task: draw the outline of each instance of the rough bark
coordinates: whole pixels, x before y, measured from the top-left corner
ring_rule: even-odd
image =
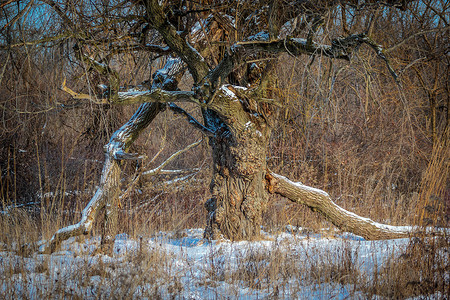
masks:
[[[391,226],[375,222],[370,219],[361,217],[340,207],[333,202],[328,194],[324,191],[304,185],[298,182],[293,182],[286,178],[269,171],[266,176],[268,190],[272,193],[276,193],[281,195],[296,203],[302,204],[321,214],[328,220],[340,229],[363,237],[368,240],[374,240],[400,238],[410,237],[412,229],[399,226]]]
[[[220,122],[220,126],[217,130],[216,137],[210,139],[214,164],[213,169],[213,177],[211,183],[211,191],[212,197],[205,204],[207,211],[207,226],[205,232],[205,238],[225,238],[234,240],[247,239],[253,239],[259,236],[260,230],[262,213],[267,205],[268,195],[265,190],[264,181],[268,140],[270,133],[270,129],[263,115],[259,113],[258,105],[253,99],[238,97],[234,87],[229,85],[221,88],[211,104],[215,109],[216,116]]]
[[[296,203],[302,204],[321,214],[338,228],[361,236],[369,240],[410,237],[412,228],[386,225],[378,223],[345,210],[334,203],[326,192],[299,183],[295,183],[284,177],[267,171],[266,158],[268,141],[270,134],[269,118],[262,113],[262,105],[248,95],[257,95],[244,89],[225,84],[219,91],[216,96],[209,105],[214,109],[216,119],[217,132],[215,137],[210,138],[214,164],[211,192],[212,196],[205,204],[207,211],[207,226],[205,232],[205,237],[214,239],[221,238],[236,240],[258,238],[260,231],[262,214],[268,203],[268,193],[277,193]]]
[[[194,126],[209,137],[213,160],[213,178],[211,184],[211,197],[206,204],[208,213],[205,234],[207,238],[251,239],[259,236],[262,213],[267,206],[268,196],[266,185],[267,180],[269,191],[282,195],[297,203],[304,204],[319,212],[340,228],[371,239],[403,237],[408,235],[407,231],[373,222],[344,210],[335,204],[325,192],[294,183],[283,177],[267,171],[266,158],[273,115],[269,117],[270,107],[278,104],[267,92],[269,85],[262,77],[259,88],[263,93],[252,93],[242,88],[223,84],[236,81],[230,79],[250,56],[273,58],[282,53],[298,56],[303,54],[349,60],[353,54],[363,44],[370,46],[387,64],[388,69],[397,81],[397,76],[391,67],[382,47],[365,34],[354,34],[333,40],[331,45],[323,45],[313,41],[317,29],[323,21],[322,15],[339,3],[293,2],[271,4],[268,17],[268,29],[254,25],[240,41],[228,38],[236,28],[228,24],[229,18],[217,18],[217,13],[203,20],[198,19],[202,32],[186,40],[187,27],[181,34],[167,16],[167,7],[160,0],[133,1],[146,12],[140,17],[146,24],[141,32],[144,36],[150,28],[155,29],[168,47],[158,45],[148,46],[137,38],[131,46],[111,41],[110,54],[133,51],[142,47],[155,53],[176,55],[178,59],[169,58],[166,67],[155,73],[152,89],[145,91],[130,90],[119,93],[120,80],[118,74],[108,66],[95,61],[76,49],[77,57],[97,72],[108,77],[110,87],[100,96],[101,103],[122,104],[153,102],[142,105],[128,123],[118,130],[105,148],[106,158],[99,189],[83,212],[81,222],[57,231],[49,243],[43,246],[43,252],[53,252],[65,238],[89,232],[100,208],[106,207],[107,216],[115,217],[111,213],[118,195],[121,159],[136,159],[138,155],[125,152],[139,134],[153,119],[164,106],[161,102],[167,103],[176,101],[193,102],[203,110],[204,124],[199,122],[173,103],[167,104],[173,111],[182,115]],[[68,36],[77,37],[77,41],[84,44],[97,43],[94,32],[80,30],[53,0],[42,0],[59,15],[70,32]],[[309,13],[312,26],[307,39],[290,37],[296,29],[282,33],[281,26],[302,13]],[[191,91],[178,91],[178,83],[183,73],[184,63],[195,81]],[[223,29],[207,31],[207,23],[215,19],[222,19]],[[89,95],[76,93],[64,85],[63,89],[75,98],[97,100]],[[211,42],[215,42],[226,50],[219,55],[213,54]],[[247,85],[248,80],[235,80],[241,85]],[[210,45],[199,52],[202,43]],[[212,60],[204,55],[212,54]]]

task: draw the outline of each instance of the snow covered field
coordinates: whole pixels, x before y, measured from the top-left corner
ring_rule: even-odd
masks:
[[[206,241],[202,239],[203,229],[192,229],[169,233],[160,233],[150,238],[131,239],[125,234],[116,235],[111,257],[99,251],[100,238],[81,239],[72,238],[63,243],[62,250],[51,255],[33,255],[27,258],[18,256],[5,245],[0,245],[0,294],[6,299],[36,299],[55,298],[90,299],[158,298],[195,299],[224,299],[228,298],[255,299],[270,299],[274,298],[289,299],[363,299],[367,296],[357,288],[356,282],[369,280],[386,262],[388,258],[398,258],[410,241],[406,239],[379,241],[367,241],[350,233],[331,237],[309,234],[300,229],[293,232],[288,228],[283,232],[265,235],[263,240],[250,242]],[[432,297],[439,298],[443,295],[437,293]]]

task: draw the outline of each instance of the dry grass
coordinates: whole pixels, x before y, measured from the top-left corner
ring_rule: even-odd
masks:
[[[450,255],[448,251],[450,244],[450,239],[448,235],[434,239],[422,239],[420,238],[412,239],[405,251],[399,255],[391,257],[378,273],[373,274],[374,280],[362,283],[362,289],[370,296],[379,295],[391,299],[401,299],[431,295],[439,295],[436,297],[444,299],[450,295],[450,284],[448,280],[449,264],[449,259]]]
[[[414,148],[418,145],[403,144],[411,138],[404,138],[405,131],[392,136],[394,129],[383,132],[378,132],[392,116],[381,119],[361,132],[355,128],[347,132],[338,122],[351,108],[340,113],[326,128],[320,128],[325,121],[317,117],[310,120],[305,134],[295,135],[297,124],[285,124],[279,128],[274,136],[271,165],[279,172],[308,184],[326,189],[344,207],[376,220],[393,224],[416,224],[448,226],[448,167],[448,152],[435,150],[448,148],[438,145],[430,156],[416,150],[417,155],[407,154],[409,161],[405,160],[405,149]],[[357,296],[361,292],[368,297],[402,298],[431,295],[449,296],[448,262],[450,242],[448,236],[432,239],[413,239],[403,254],[397,253],[374,274],[362,274],[354,263],[358,253],[344,246],[324,256],[311,254],[316,260],[308,263],[291,253],[277,248],[266,250],[248,248],[236,257],[238,267],[230,269],[229,258],[219,252],[212,253],[203,284],[212,288],[222,281],[230,285],[230,295],[239,296],[239,286],[270,293],[274,299],[286,293],[297,294],[306,285],[351,286]],[[26,159],[19,157],[22,146],[13,143],[8,149],[7,165],[2,178],[2,207],[18,203],[40,202],[38,204],[10,210],[8,214],[0,216],[0,240],[3,250],[20,250],[23,244],[50,237],[54,230],[77,221],[81,210],[89,200],[99,176],[102,154],[85,153],[78,139],[72,140],[65,138],[61,145],[51,144],[41,137],[42,146],[27,148]],[[74,277],[62,278],[50,273],[50,258],[45,258],[35,268],[48,279],[48,284],[40,290],[27,290],[26,294],[56,297],[88,297],[74,290],[71,296],[65,287],[69,285],[91,286],[93,294],[103,297],[129,298],[134,295],[155,299],[174,297],[182,292],[183,286],[178,275],[170,272],[172,260],[165,251],[154,250],[130,255],[125,265],[94,264],[86,260]],[[208,177],[209,173],[207,149],[200,149],[200,161],[194,161],[192,153],[186,155],[172,167],[202,166],[203,170],[190,181],[176,190],[142,182],[123,201],[116,232],[126,232],[134,237],[142,236],[147,237],[158,231],[174,231],[205,226],[203,203],[208,196]],[[276,232],[288,225],[299,226],[315,232],[331,225],[311,211],[280,199],[274,199],[264,219],[266,231]],[[158,120],[151,132],[152,138],[143,135],[135,148],[152,156],[160,146],[166,132],[182,133],[184,129],[171,125],[175,121]],[[5,267],[2,278],[28,275],[25,260],[18,259],[15,263]],[[190,142],[184,134],[173,134],[177,138],[168,144],[164,156]],[[6,285],[2,292],[5,298],[19,298],[13,286]],[[28,187],[33,193],[20,186],[25,180],[21,175],[33,172]],[[139,166],[125,165],[125,174],[132,177]],[[162,282],[173,282],[169,290],[159,288]],[[102,232],[101,224],[97,224],[92,234],[95,236]],[[147,284],[154,288],[141,291],[138,287]],[[328,117],[327,111],[318,111],[322,118]],[[36,197],[41,193],[54,193],[44,197]],[[70,191],[82,191],[72,196]],[[20,170],[22,165],[27,165],[27,169]]]
[[[394,68],[401,71],[402,89],[396,85],[381,62],[366,48],[349,64],[316,58],[313,65],[309,57],[282,57],[279,68],[280,90],[285,106],[280,113],[282,117],[273,132],[268,160],[271,169],[292,179],[326,190],[339,205],[374,220],[395,225],[409,224],[448,227],[450,214],[448,100],[448,64],[444,55],[434,55],[440,46],[417,38],[390,53]],[[136,107],[103,107],[92,104],[75,104],[57,89],[64,77],[60,69],[66,60],[55,51],[50,58],[31,47],[29,52],[18,49],[10,54],[0,53],[1,57],[12,56],[0,88],[1,127],[0,132],[0,201],[2,209],[17,206],[0,215],[0,249],[20,252],[24,244],[50,237],[56,229],[76,222],[98,183],[103,159],[103,147],[113,132],[130,117]],[[229,258],[219,251],[211,253],[203,285],[212,286],[223,281],[270,292],[273,298],[282,297],[289,278],[297,278],[287,286],[293,295],[306,284],[351,285],[369,298],[377,295],[394,299],[439,294],[444,298],[449,296],[449,236],[426,238],[419,235],[402,253],[392,253],[392,259],[372,274],[362,274],[353,263],[360,253],[345,244],[324,256],[311,254],[315,261],[307,261],[277,247],[265,250],[248,248],[236,257],[238,268],[229,268]],[[125,232],[139,241],[139,236],[147,238],[160,231],[179,232],[187,228],[205,227],[203,202],[209,197],[210,155],[206,144],[183,155],[169,167],[176,168],[200,167],[201,171],[185,183],[175,187],[157,185],[166,178],[158,177],[151,181],[138,181],[129,194],[123,199],[115,232]],[[101,297],[127,298],[136,294],[154,299],[177,296],[182,288],[178,274],[172,273],[172,258],[165,251],[144,249],[127,257],[121,266],[84,261],[74,277],[62,279],[50,272],[50,257],[43,258],[35,268],[50,279],[35,295],[45,295],[50,289],[52,298],[89,296],[80,294],[67,295],[66,285],[89,285]],[[155,166],[171,154],[196,140],[200,134],[169,112],[163,112],[134,144],[131,151],[146,154],[150,159],[163,147],[163,152],[149,167]],[[264,217],[264,231],[277,232],[289,225],[302,228],[311,235],[331,225],[308,209],[275,197]],[[149,72],[147,55],[125,56],[120,58],[124,83],[135,84],[147,79]],[[1,295],[7,298],[18,298],[14,286],[3,287],[4,277],[27,276],[26,257],[5,267],[0,280]],[[399,16],[378,24],[374,30],[377,40],[385,40],[392,45],[399,43],[389,33],[396,32],[395,22],[403,19]],[[142,164],[128,163],[124,166],[122,190],[126,189],[134,176],[142,171]],[[75,89],[87,86],[82,70],[66,68]],[[433,54],[429,60],[417,60],[416,47]],[[169,290],[159,290],[159,283],[173,281]],[[92,236],[102,234],[101,221],[95,225]],[[146,283],[154,288],[137,292],[137,287]],[[185,107],[195,115],[199,112],[192,106]],[[419,28],[417,23],[412,23],[410,31]]]

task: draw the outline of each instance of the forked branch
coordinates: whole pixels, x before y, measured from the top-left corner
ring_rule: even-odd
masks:
[[[191,115],[185,111],[185,110],[178,106],[173,103],[169,103],[169,108],[176,114],[178,114],[182,116],[193,126],[204,134],[209,137],[214,137],[216,133],[212,130],[204,126]]]
[[[160,5],[160,1],[154,0],[146,1],[147,15],[152,25],[163,37],[168,46],[187,64],[190,72],[196,82],[202,79],[207,73],[209,69],[207,63],[199,53],[183,38],[178,34],[176,29],[168,20],[162,6]]]
[[[42,244],[38,252],[49,254],[57,250],[62,242],[72,237],[89,233],[97,216],[100,209],[108,204],[113,199],[117,199],[119,192],[119,184],[121,171],[118,160],[114,159],[112,153],[107,152],[101,179],[100,184],[95,194],[87,205],[83,210],[81,220],[76,224],[65,227],[58,230],[49,241]],[[174,172],[170,172],[170,170],[162,170],[166,165],[178,156],[192,148],[197,146],[201,143],[202,139],[189,145],[185,148],[178,151],[173,154],[156,168],[145,172],[141,175],[148,176],[156,175],[160,172],[171,174],[174,173],[180,174],[180,170],[174,170]],[[137,177],[134,181],[137,181]]]
[[[143,174],[145,176],[151,176],[159,174],[179,174],[183,172],[182,170],[164,170],[162,169],[166,166],[177,157],[181,154],[182,154],[191,149],[197,146],[201,143],[203,139],[201,139],[189,145],[183,149],[179,150],[173,154],[157,167],[153,169],[145,171]]]
[[[293,56],[299,56],[303,54],[314,56],[324,56],[335,59],[339,59],[350,60],[352,55],[361,45],[366,44],[376,51],[377,55],[385,61],[390,72],[396,81],[398,76],[393,69],[384,53],[382,46],[377,44],[365,34],[353,34],[346,37],[333,40],[330,46],[314,42],[310,39],[296,38],[288,38],[276,40],[255,40],[240,42],[231,47],[229,52],[215,69],[211,70],[206,79],[207,86],[215,86],[217,82],[225,82],[227,76],[238,66],[244,62],[249,55],[262,52],[276,55],[282,53],[287,53]]]
[[[120,168],[120,160],[127,159],[137,159],[142,158],[136,154],[126,153],[127,150],[143,130],[152,122],[159,112],[164,109],[164,105],[160,103],[143,103],[129,121],[113,134],[109,142],[105,147],[105,161],[99,186],[95,194],[82,212],[81,220],[76,224],[58,230],[48,242],[44,242],[40,247],[39,252],[44,253],[50,253],[57,250],[61,242],[71,237],[89,233],[100,209],[106,206],[106,214],[114,201],[118,199],[121,169]],[[172,81],[177,81],[177,78],[182,76],[183,71],[178,66],[182,63],[178,61],[166,61],[167,72],[161,72],[162,79],[153,85],[152,90],[161,90],[169,87]],[[193,147],[199,143],[195,143],[188,147]]]
[[[89,233],[100,209],[107,206],[109,203],[118,198],[120,182],[120,173],[121,175],[120,162],[121,159],[133,159],[140,158],[136,155],[125,152],[139,134],[157,115],[162,109],[158,103],[147,103],[142,105],[128,122],[113,134],[109,142],[105,147],[105,160],[99,186],[96,192],[88,204],[83,210],[81,219],[78,223],[58,230],[49,241],[40,246],[39,252],[44,253],[51,253],[57,250],[62,242],[71,237]]]

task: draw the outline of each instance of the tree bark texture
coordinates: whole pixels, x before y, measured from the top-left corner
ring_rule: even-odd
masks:
[[[269,171],[266,176],[268,192],[276,193],[281,195],[296,203],[303,204],[315,211],[321,214],[328,220],[341,230],[350,232],[363,237],[368,240],[374,240],[400,238],[410,237],[411,233],[411,228],[399,226],[393,226],[382,224],[375,222],[370,219],[361,217],[340,207],[333,202],[328,194],[324,191],[304,185],[300,183],[293,182],[286,178]]]
[[[205,237],[214,239],[223,238],[234,240],[253,239],[259,236],[260,230],[262,213],[266,208],[268,200],[268,194],[265,189],[266,158],[268,141],[270,134],[270,128],[259,110],[257,103],[253,99],[237,96],[236,86],[224,85],[211,104],[214,108],[217,128],[215,137],[209,139],[212,150],[213,162],[213,176],[210,187],[212,196],[205,204],[207,211],[207,226],[205,232]]]
[[[223,238],[234,240],[258,238],[260,231],[262,213],[267,207],[269,192],[277,193],[297,203],[304,204],[323,215],[338,227],[369,239],[395,238],[408,236],[408,231],[402,228],[380,224],[346,211],[335,204],[326,192],[296,183],[268,171],[266,160],[271,128],[276,115],[274,106],[280,106],[270,90],[277,86],[273,80],[275,59],[262,75],[257,72],[256,79],[248,80],[255,74],[247,74],[247,78],[239,78],[248,59],[272,59],[284,52],[296,57],[304,54],[348,60],[364,44],[370,46],[386,63],[389,71],[396,81],[397,77],[380,45],[376,44],[366,33],[354,34],[332,40],[331,46],[314,42],[314,35],[322,19],[322,15],[337,3],[326,3],[322,5],[312,2],[272,3],[268,15],[264,17],[264,9],[260,10],[261,16],[254,15],[254,20],[267,21],[268,29],[254,25],[241,40],[230,38],[235,28],[228,23],[229,19],[214,13],[191,28],[186,28],[181,32],[192,33],[191,39],[180,33],[177,23],[172,23],[166,10],[170,6],[162,5],[161,1],[149,0],[136,2],[145,12],[141,19],[146,23],[139,36],[147,34],[150,29],[158,32],[165,45],[149,45],[143,40],[135,41],[137,48],[126,46],[128,50],[146,47],[149,51],[161,54],[171,53],[173,57],[166,57],[166,65],[154,74],[152,86],[148,91],[128,90],[124,92],[119,91],[119,75],[107,65],[95,61],[75,48],[77,57],[93,70],[109,78],[110,87],[100,96],[100,103],[127,104],[149,102],[142,105],[129,122],[117,131],[105,148],[106,158],[99,189],[83,212],[80,223],[59,230],[45,247],[44,252],[53,252],[63,240],[89,231],[100,208],[105,207],[109,227],[117,218],[114,214],[119,189],[120,160],[138,158],[138,154],[132,154],[125,152],[138,136],[166,106],[183,116],[193,125],[209,138],[213,161],[213,176],[210,187],[212,197],[206,202],[207,218],[205,237],[214,239]],[[281,26],[288,21],[297,23],[297,16],[302,12],[310,12],[314,20],[307,38],[290,37],[296,26],[282,33]],[[172,102],[189,102],[197,104],[203,113],[203,125]],[[191,91],[180,91],[178,86],[186,66],[194,82]],[[76,32],[73,22],[53,1],[44,0],[63,20],[66,26]],[[91,95],[75,93],[63,84],[63,90],[76,99],[89,99],[95,102]],[[250,89],[226,84],[229,81],[243,86],[260,84],[258,88]],[[117,49],[124,48],[121,42],[116,44]],[[192,30],[200,25],[201,29]],[[110,47],[110,51],[119,51]]]
[[[206,113],[206,123],[215,124],[217,136],[210,138],[214,165],[211,192],[212,196],[205,204],[207,211],[207,226],[205,232],[205,237],[214,239],[223,238],[234,240],[249,239],[256,239],[260,234],[262,213],[267,207],[269,193],[276,193],[296,203],[302,204],[321,214],[328,220],[341,230],[351,232],[370,240],[410,237],[411,228],[387,225],[378,223],[345,210],[334,203],[325,191],[306,186],[300,183],[295,183],[284,177],[268,171],[266,161],[268,140],[270,136],[269,118],[263,104],[252,98],[247,90],[230,85],[224,85],[209,105],[214,108],[214,112]]]

